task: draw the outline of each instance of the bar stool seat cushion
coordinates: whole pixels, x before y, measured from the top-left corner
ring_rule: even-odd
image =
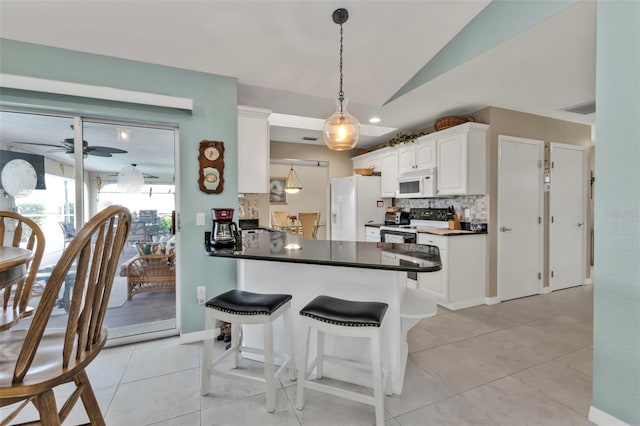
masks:
[[[328,296],[318,296],[310,302],[300,311],[300,315],[306,316],[320,321],[342,326],[357,327],[379,327],[382,321],[388,306],[386,303],[367,301],[369,302],[346,300]]]
[[[292,296],[287,294],[260,294],[236,289],[232,289],[213,298],[206,302],[206,307],[237,315],[270,315],[284,304],[292,299]]]

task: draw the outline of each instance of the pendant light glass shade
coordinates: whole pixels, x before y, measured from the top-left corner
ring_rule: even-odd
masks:
[[[302,186],[299,178],[292,166],[290,171],[285,183],[284,191],[289,194],[294,194],[302,190]]]
[[[126,193],[139,193],[143,189],[144,183],[144,177],[142,172],[137,168],[135,164],[123,167],[118,174],[118,181],[117,185],[119,190]]]
[[[349,150],[354,148],[359,140],[360,130],[360,123],[356,118],[347,112],[346,107],[347,101],[346,99],[341,103],[338,99],[336,112],[332,115],[324,122],[323,131],[323,140],[330,150],[340,151]]]

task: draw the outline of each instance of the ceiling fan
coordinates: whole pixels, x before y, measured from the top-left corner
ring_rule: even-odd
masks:
[[[90,146],[87,141],[83,140],[83,154],[101,157],[112,157],[112,154],[126,154],[128,151],[116,148],[101,146]],[[67,154],[74,154],[74,138],[66,138],[59,145],[30,142],[14,142],[15,144],[19,144],[39,146],[47,146],[55,148],[55,151],[62,151]]]
[[[112,154],[126,154],[128,151],[116,148],[101,146],[90,146],[87,141],[83,140],[83,155],[86,156],[91,155],[101,157],[112,157]],[[67,154],[74,154],[75,150],[74,143],[74,138],[66,138],[61,143],[61,145],[48,144],[32,142],[13,142],[19,144],[42,146],[48,146],[56,148],[55,151],[63,151]],[[74,124],[70,125],[71,130],[74,130]]]
[[[159,179],[159,177],[157,176],[146,173],[143,172],[142,174],[144,179]],[[117,173],[112,173],[105,176],[112,177],[117,177],[120,175]],[[137,164],[133,163],[131,163],[131,166],[135,169],[140,170],[138,169],[137,168]]]

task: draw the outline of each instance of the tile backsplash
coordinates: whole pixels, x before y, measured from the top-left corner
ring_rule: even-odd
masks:
[[[471,217],[475,217],[478,221],[484,223],[488,222],[488,196],[483,194],[481,195],[472,195],[456,196],[452,198],[418,198],[414,199],[408,198],[400,198],[395,200],[395,205],[401,207],[403,211],[407,211],[411,208],[444,208],[453,206],[457,214],[462,217],[462,209],[469,208]]]

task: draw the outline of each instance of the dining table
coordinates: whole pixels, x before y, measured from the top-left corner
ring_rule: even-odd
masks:
[[[27,277],[28,265],[33,253],[29,250],[21,248],[0,246],[0,294],[3,294],[5,290],[11,292],[10,287]],[[17,323],[27,312],[20,312],[17,302],[9,305],[5,306],[6,295],[4,300],[2,300],[2,308],[0,311],[0,331],[8,329]],[[32,310],[32,308],[27,309]]]

